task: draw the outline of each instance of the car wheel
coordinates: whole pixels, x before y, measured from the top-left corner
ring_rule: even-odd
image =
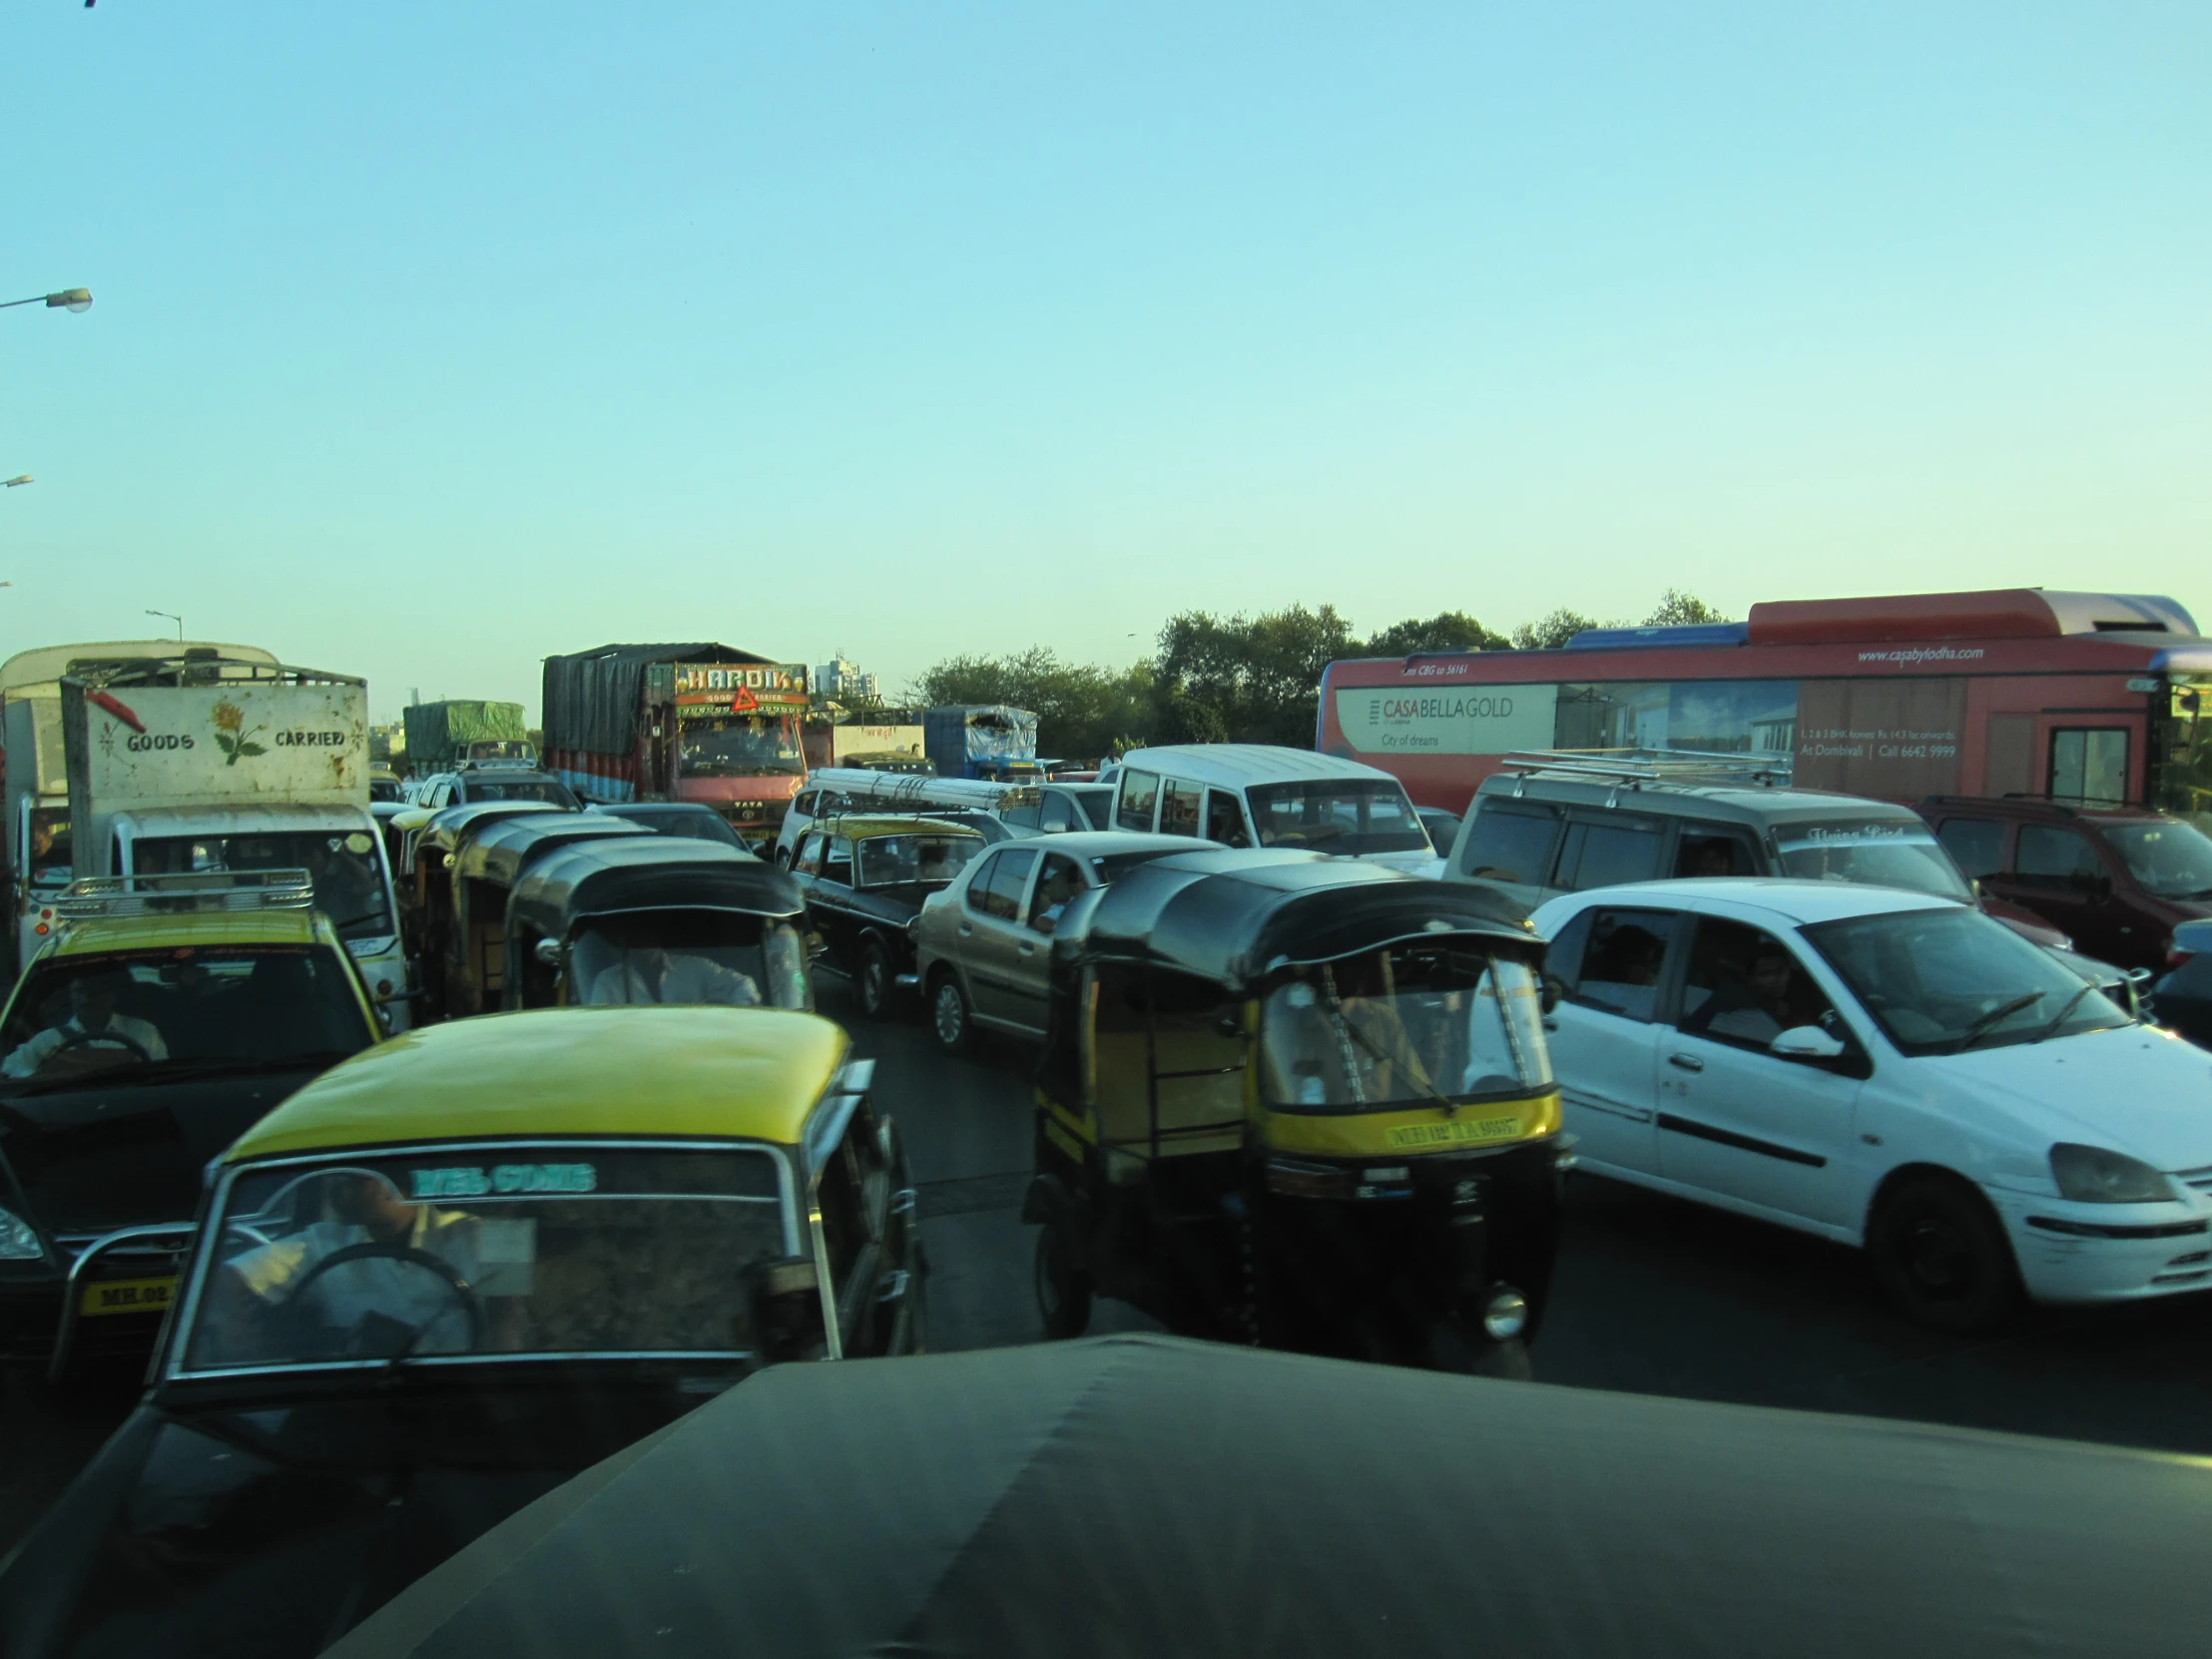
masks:
[[[1063,1232],[1049,1222],[1039,1228],[1034,1273],[1036,1299],[1045,1334],[1051,1341],[1078,1338],[1088,1328],[1093,1292],[1091,1276],[1074,1266]]]
[[[941,1050],[948,1055],[963,1055],[973,1052],[976,1040],[969,1003],[956,975],[948,970],[938,978],[932,992],[930,1009],[932,1031]]]
[[[1868,1248],[1876,1276],[1895,1306],[1918,1323],[1936,1329],[1962,1333],[1988,1331],[2003,1324],[2021,1295],[2016,1265],[2000,1223],[1980,1196],[1955,1178],[1932,1174],[1908,1177],[1883,1198],[1868,1229]]]
[[[886,951],[879,941],[870,939],[862,948],[855,978],[857,997],[861,1012],[868,1018],[881,1019],[888,1014],[893,986],[892,968]]]

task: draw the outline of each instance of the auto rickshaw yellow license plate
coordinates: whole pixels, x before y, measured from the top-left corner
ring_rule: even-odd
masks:
[[[1388,1145],[1394,1149],[1417,1150],[1422,1148],[1513,1139],[1523,1133],[1523,1119],[1518,1112],[1505,1116],[1482,1118],[1461,1117],[1443,1121],[1399,1126],[1388,1131]]]
[[[157,1314],[165,1311],[175,1293],[176,1281],[174,1276],[158,1278],[96,1282],[85,1287],[80,1313],[85,1317],[132,1314]]]

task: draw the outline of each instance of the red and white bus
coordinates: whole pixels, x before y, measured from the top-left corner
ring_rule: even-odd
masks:
[[[1770,755],[1798,786],[1912,803],[1928,795],[2020,796],[2147,805],[2212,821],[2212,649],[2184,608],[2167,598],[2017,590],[1754,604],[1745,623],[1589,631],[1558,650],[1447,653],[1333,662],[1322,679],[1316,748],[1392,772],[1416,803],[1463,813],[1476,786],[1511,753],[1541,750],[1651,749]]]

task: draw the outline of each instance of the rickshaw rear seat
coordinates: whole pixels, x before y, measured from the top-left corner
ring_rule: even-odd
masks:
[[[1157,1034],[1160,1157],[1165,1158],[1234,1150],[1242,1138],[1244,1040],[1224,1037],[1207,1026],[1163,1025]],[[1095,1108],[1110,1181],[1123,1185],[1140,1181],[1150,1156],[1153,1127],[1148,1101],[1146,1034],[1140,1029],[1096,1032],[1093,1042],[1097,1080]],[[1186,1132],[1214,1128],[1212,1134]]]

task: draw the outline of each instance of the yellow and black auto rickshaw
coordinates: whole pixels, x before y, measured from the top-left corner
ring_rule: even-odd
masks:
[[[1217,849],[1160,857],[1075,901],[1055,932],[1047,1042],[1038,1073],[1035,1167],[1023,1217],[1039,1226],[1035,1288],[1048,1335],[1073,1337],[1086,1327],[1093,1292],[1133,1302],[1181,1333],[1405,1363],[1518,1374],[1541,1319],[1556,1249],[1563,1145],[1541,1014],[1541,940],[1489,892],[1309,852]]]
[[[619,1003],[713,1004],[809,1009],[814,1005],[800,923],[807,907],[795,877],[748,853],[724,844],[648,833],[561,846],[529,866],[516,881],[507,907],[500,1005],[510,1009]]]

